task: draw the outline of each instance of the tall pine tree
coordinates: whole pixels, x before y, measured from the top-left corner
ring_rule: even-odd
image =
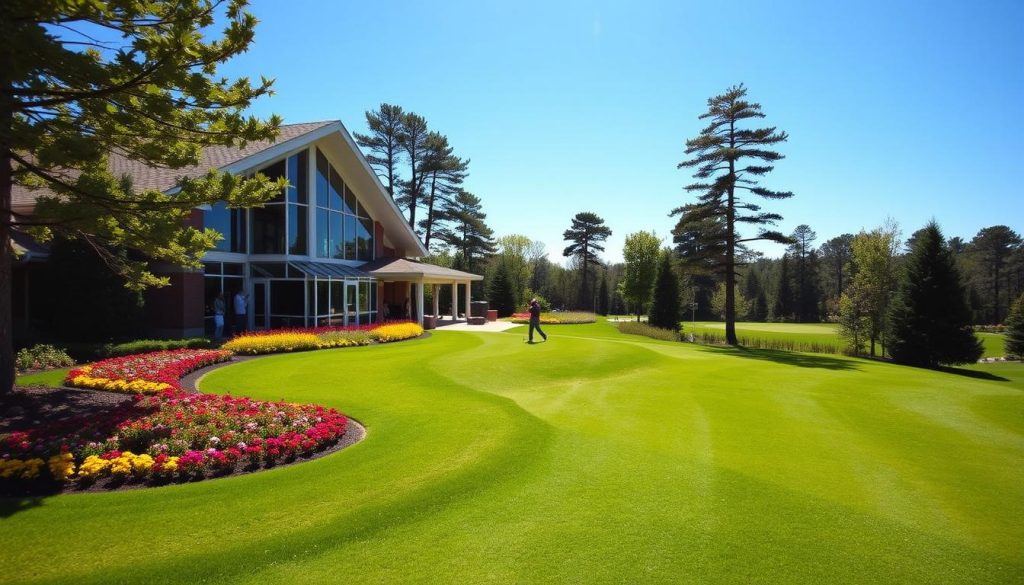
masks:
[[[585,309],[592,309],[590,286],[587,278],[589,265],[601,265],[597,252],[604,252],[602,244],[612,233],[611,229],[604,225],[604,220],[594,213],[588,212],[580,212],[572,219],[571,227],[564,232],[563,236],[565,240],[572,243],[564,249],[563,256],[577,258],[581,265],[582,279],[579,294],[579,307]]]
[[[720,218],[724,220],[724,256],[716,260],[724,278],[726,287],[726,340],[731,345],[738,345],[735,328],[736,314],[735,286],[736,282],[737,248],[741,243],[759,240],[789,243],[790,239],[779,232],[762,228],[756,236],[744,237],[739,233],[737,224],[772,225],[782,218],[779,214],[761,211],[761,207],[741,195],[742,191],[768,199],[782,199],[792,197],[793,193],[766,189],[758,185],[758,179],[773,170],[773,163],[785,157],[768,147],[788,140],[787,134],[773,127],[748,129],[738,127],[746,120],[765,117],[759,104],[744,100],[747,90],[742,84],[728,89],[724,94],[709,98],[708,111],[698,117],[712,121],[696,138],[687,140],[686,155],[693,157],[679,163],[678,167],[694,167],[696,182],[684,188],[689,192],[698,193],[698,203],[687,212],[702,218]]]
[[[911,251],[905,261],[904,271],[898,292],[890,311],[889,351],[895,361],[911,365],[933,367],[942,364],[974,363],[982,355],[983,347],[971,328],[971,315],[966,299],[966,292],[953,258],[936,223],[931,221],[916,237]]]
[[[365,112],[369,134],[353,133],[358,145],[367,150],[366,156],[367,160],[381,178],[387,181],[385,185],[388,192],[393,198],[396,184],[400,181],[397,168],[403,153],[400,139],[404,117],[404,112],[400,106],[382,103],[376,111],[369,111]]]

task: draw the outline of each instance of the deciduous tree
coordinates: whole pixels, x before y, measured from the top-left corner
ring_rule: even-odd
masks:
[[[81,239],[102,255],[133,289],[168,283],[150,272],[147,262],[109,253],[112,248],[131,247],[149,258],[178,265],[198,267],[200,258],[221,237],[215,231],[190,228],[184,222],[197,206],[225,200],[231,206],[257,206],[284,187],[284,182],[271,182],[261,175],[250,179],[216,172],[180,181],[175,195],[141,190],[110,170],[109,157],[118,156],[155,166],[177,169],[199,164],[203,146],[234,146],[275,137],[281,119],[275,116],[266,121],[243,115],[254,99],[270,92],[271,80],[228,79],[218,75],[218,66],[250,47],[257,20],[245,10],[246,0],[153,2],[126,0],[117,2],[53,2],[9,1],[0,3],[0,303],[0,392],[13,386],[10,230],[30,231],[42,241],[54,234]],[[12,187],[42,189],[32,216],[12,212]]]
[[[656,274],[661,240],[652,232],[640,231],[626,236],[623,253],[625,268],[621,285],[621,294],[630,305],[634,308],[638,323],[652,296],[652,290]]]
[[[689,192],[698,194],[697,205],[677,209],[673,213],[687,213],[697,220],[716,218],[723,221],[724,256],[716,260],[726,284],[726,339],[731,346],[738,343],[735,330],[736,310],[735,293],[737,257],[737,246],[744,242],[762,240],[789,243],[790,239],[777,231],[762,228],[756,236],[744,237],[739,233],[738,224],[748,224],[757,226],[772,225],[782,218],[779,214],[761,211],[761,206],[740,195],[743,191],[766,199],[782,199],[792,197],[792,192],[770,190],[759,185],[758,180],[773,170],[772,163],[785,157],[769,147],[787,140],[787,134],[773,127],[750,129],[740,127],[746,120],[764,117],[759,104],[745,101],[746,89],[742,84],[729,88],[724,94],[708,99],[708,109],[699,119],[710,119],[710,124],[695,138],[686,141],[686,154],[691,157],[679,163],[678,167],[694,167],[694,177],[699,181],[684,188]]]
[[[870,348],[870,355],[876,356],[876,343],[881,341],[884,348],[888,313],[891,300],[897,285],[897,252],[899,248],[899,231],[895,222],[889,221],[884,225],[869,232],[861,232],[854,239],[852,246],[853,258],[857,271],[854,281],[858,288],[857,302],[867,312],[869,319],[867,335]]]

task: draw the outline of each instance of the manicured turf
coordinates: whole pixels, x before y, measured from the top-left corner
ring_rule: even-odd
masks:
[[[0,512],[2,581],[69,583],[147,582],[276,583],[286,582],[591,583],[643,582],[914,583],[1020,582],[1024,565],[1024,389],[987,365],[964,373],[943,373],[835,356],[725,349],[621,335],[608,323],[550,328],[548,343],[524,344],[521,330],[503,334],[437,332],[429,339],[392,345],[273,356],[233,365],[206,376],[202,389],[335,405],[366,424],[370,433],[361,444],[319,460],[257,474],[155,489],[3,501]]]
[[[788,341],[803,345],[796,346],[808,349],[816,345],[831,350],[827,353],[839,353],[845,347],[838,335],[838,325],[830,323],[771,323],[739,322],[737,326],[737,336],[742,340],[759,340]],[[684,334],[695,333],[698,337],[705,332],[713,334],[724,339],[725,331],[725,323],[702,321],[694,323],[685,320],[681,325]],[[1001,334],[985,333],[977,333],[984,346],[984,357],[1001,357],[1005,355],[1004,342],[1005,336]]]
[[[16,380],[16,384],[25,386],[32,385],[39,385],[53,387],[59,387],[63,385],[63,381],[71,368],[58,369],[17,376]]]

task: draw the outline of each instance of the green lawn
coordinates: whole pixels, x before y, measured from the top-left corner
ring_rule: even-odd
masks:
[[[38,385],[54,387],[59,387],[63,385],[63,381],[66,377],[71,368],[58,369],[17,376],[16,381],[17,385]]]
[[[742,343],[746,340],[765,340],[794,342],[797,348],[809,349],[815,345],[832,350],[826,353],[839,353],[844,346],[838,335],[838,325],[830,323],[769,323],[739,322],[737,326],[737,335]],[[725,331],[725,323],[702,321],[694,323],[685,320],[682,324],[683,334],[694,333],[699,337],[704,332],[713,334],[724,339]],[[1001,357],[1005,355],[1004,342],[1005,336],[1001,334],[987,333],[977,333],[984,346],[984,357]]]
[[[1013,364],[980,365],[959,373],[944,373],[834,356],[718,348],[621,335],[609,324],[550,327],[548,343],[523,344],[522,328],[506,334],[436,332],[428,339],[408,343],[274,356],[232,365],[206,376],[203,390],[334,405],[366,424],[369,432],[363,443],[313,462],[245,476],[155,489],[0,500],[0,581],[67,583],[167,582],[260,583],[414,582],[419,583],[691,583],[722,582],[837,583],[1020,583],[1024,568],[1024,373]]]

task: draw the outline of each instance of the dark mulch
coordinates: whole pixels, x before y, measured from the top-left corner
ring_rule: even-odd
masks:
[[[14,392],[7,394],[0,394],[0,432],[24,430],[65,418],[92,415],[107,411],[133,399],[129,394],[74,388],[56,388],[37,386],[27,387],[16,387]]]

